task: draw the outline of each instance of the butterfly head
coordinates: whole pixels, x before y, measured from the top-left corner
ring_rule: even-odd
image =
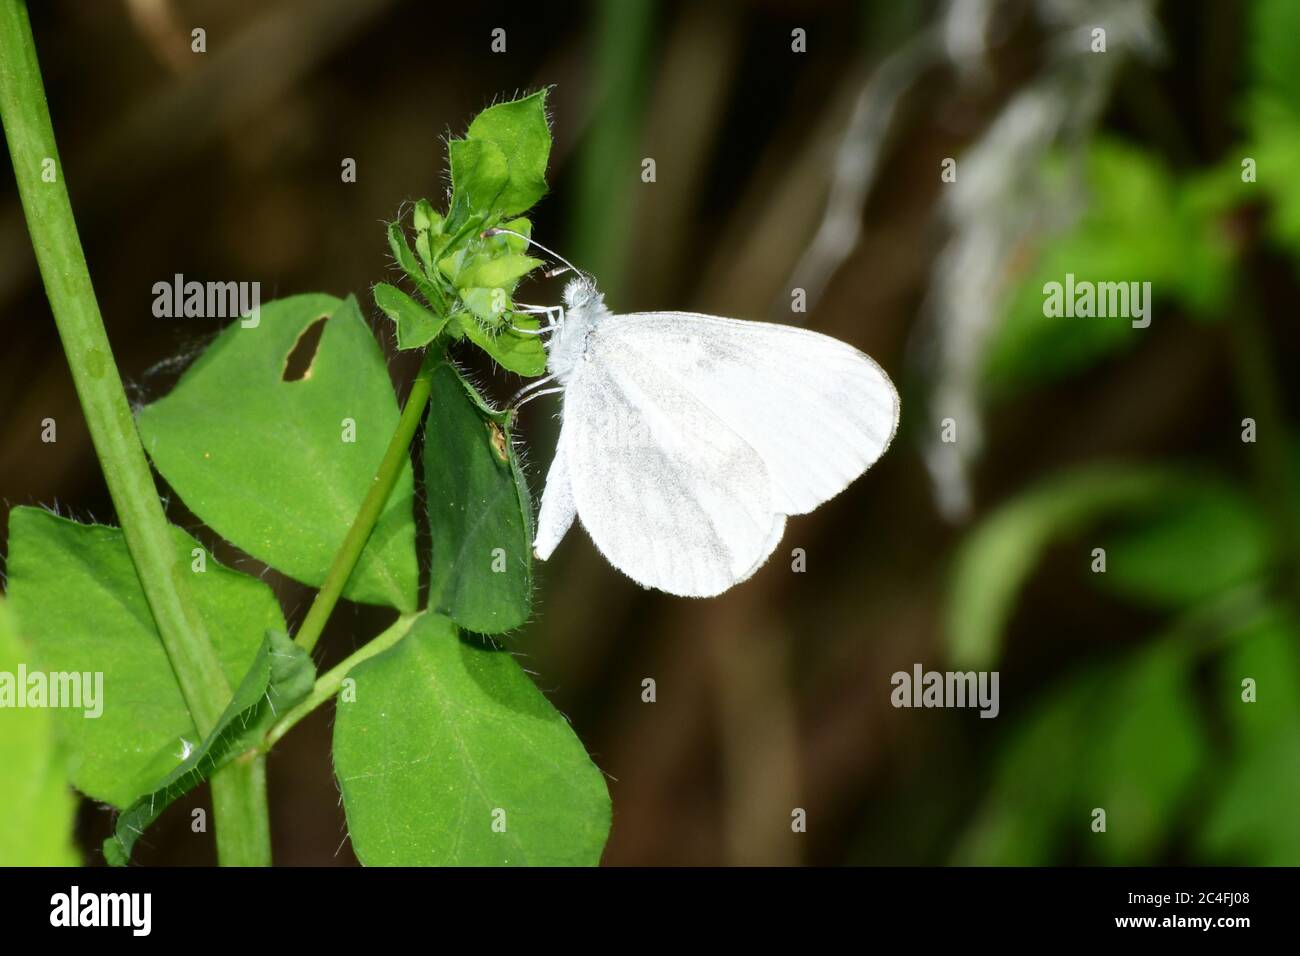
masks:
[[[585,276],[574,279],[567,283],[563,293],[563,297],[567,311],[571,312],[575,310],[589,309],[603,304],[603,296],[599,293],[593,280]]]
[[[563,296],[565,310],[563,319],[550,341],[548,351],[548,369],[562,384],[566,383],[569,375],[586,354],[588,340],[598,321],[609,313],[603,302],[603,297],[590,277],[584,275],[571,281],[566,285]]]

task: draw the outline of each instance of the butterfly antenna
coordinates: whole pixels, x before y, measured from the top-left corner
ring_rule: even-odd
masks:
[[[501,234],[510,235],[521,239],[544,252],[560,262],[569,270],[588,279],[593,279],[590,275],[575,266],[562,256],[528,236],[510,229],[499,227],[493,227],[484,231],[481,236],[485,238]],[[545,275],[549,277],[559,274],[566,270],[553,270]]]

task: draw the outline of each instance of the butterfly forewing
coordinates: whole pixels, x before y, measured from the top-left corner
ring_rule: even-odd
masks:
[[[637,355],[698,400],[754,448],[763,461],[772,484],[772,502],[777,511],[790,515],[806,513],[840,492],[878,460],[888,446],[898,425],[898,396],[887,375],[867,355],[829,336],[788,326],[722,318],[691,313],[657,312],[616,315],[601,323],[592,338],[600,338],[603,352]]]

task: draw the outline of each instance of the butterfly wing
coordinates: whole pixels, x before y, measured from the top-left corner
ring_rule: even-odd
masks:
[[[687,390],[640,361],[639,356],[592,342],[589,359],[567,381],[557,458],[577,515],[600,551],[613,566],[642,585],[682,596],[714,596],[750,576],[768,558],[780,538],[785,519],[772,507],[769,477],[757,452]],[[540,545],[563,533],[564,487],[552,492],[549,476],[539,523]]]
[[[573,523],[576,513],[563,440],[558,445],[548,473],[538,514],[536,535],[533,547],[534,553],[539,560],[547,560]]]
[[[690,313],[655,312],[614,315],[599,325],[592,336],[604,352],[636,356],[635,361],[665,385],[688,393],[749,444],[762,460],[771,484],[771,503],[777,512],[788,515],[804,514],[840,492],[878,460],[892,440],[899,421],[899,397],[890,379],[873,359],[841,341],[806,329]]]

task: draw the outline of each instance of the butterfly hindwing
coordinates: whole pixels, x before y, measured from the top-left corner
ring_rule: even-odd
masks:
[[[639,583],[678,595],[703,597],[718,594],[752,574],[774,550],[784,519],[772,506],[769,479],[762,459],[752,447],[688,391],[633,353],[608,348],[593,335],[589,348],[591,355],[567,382],[558,456],[564,463],[579,519],[609,563]]]

